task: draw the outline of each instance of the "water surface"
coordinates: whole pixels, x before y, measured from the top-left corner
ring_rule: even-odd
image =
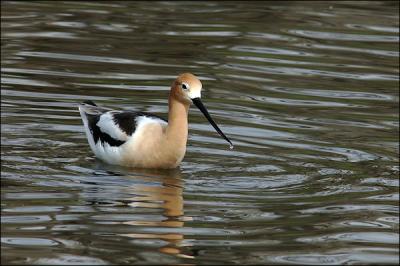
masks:
[[[397,2],[72,2],[3,2],[1,6],[2,39],[1,44],[1,249],[3,264],[349,264],[399,263],[399,29],[399,6]],[[89,99],[109,108],[152,112],[166,118],[168,89],[175,77],[181,72],[193,72],[203,80],[203,101],[219,125],[235,144],[234,151],[217,134],[197,109],[190,110],[190,134],[186,156],[180,168],[170,171],[124,169],[97,161],[89,149],[77,108],[79,102]]]

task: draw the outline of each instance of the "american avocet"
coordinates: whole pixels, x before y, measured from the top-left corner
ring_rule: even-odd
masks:
[[[192,74],[185,73],[178,76],[176,80],[172,84],[169,95],[169,106],[168,121],[153,114],[143,112],[123,111],[115,111],[99,107],[91,101],[86,101],[79,105],[79,109],[84,125],[89,144],[94,154],[100,159],[108,163],[132,167],[145,168],[174,168],[178,166],[185,155],[188,132],[188,113],[190,104],[194,103],[200,110],[219,134],[230,144],[230,148],[233,148],[231,141],[227,138],[210,116],[207,110],[200,100],[202,85],[199,79]]]

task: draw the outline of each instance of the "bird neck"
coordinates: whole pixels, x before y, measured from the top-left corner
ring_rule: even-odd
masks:
[[[166,132],[167,137],[168,141],[171,145],[175,145],[176,148],[180,147],[181,148],[186,147],[187,140],[188,134],[188,119],[189,103],[183,103],[175,98],[173,95],[170,95],[169,100],[168,126]]]

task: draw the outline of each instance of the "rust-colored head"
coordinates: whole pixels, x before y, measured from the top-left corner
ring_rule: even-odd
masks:
[[[201,93],[202,85],[200,81],[197,77],[190,73],[185,73],[178,76],[174,82],[171,88],[171,96],[183,103],[189,105],[192,103],[197,106],[217,132],[227,141],[228,141],[232,150],[233,146],[232,142],[227,138],[214,121],[209,114],[206,108],[201,101]]]
[[[189,104],[193,101],[191,100],[195,98],[200,98],[201,96],[202,83],[200,81],[196,76],[190,73],[184,73],[180,75],[176,78],[176,79],[172,85],[171,92],[174,97],[178,100],[184,103]]]

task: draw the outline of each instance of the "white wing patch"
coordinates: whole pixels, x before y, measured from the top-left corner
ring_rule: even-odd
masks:
[[[129,137],[126,133],[122,131],[118,125],[114,122],[112,113],[110,112],[106,112],[100,116],[100,118],[96,125],[99,127],[102,132],[107,133],[111,137],[117,140],[124,141],[126,141]]]

